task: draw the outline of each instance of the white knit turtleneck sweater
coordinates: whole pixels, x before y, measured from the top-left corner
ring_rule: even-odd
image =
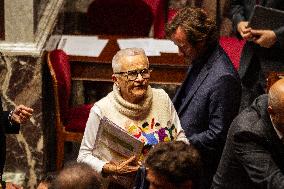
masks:
[[[181,127],[179,119],[172,103],[169,97],[163,89],[152,89],[149,85],[144,101],[138,104],[133,104],[127,101],[122,98],[119,91],[114,84],[113,91],[94,105],[90,112],[80,149],[78,159],[79,162],[85,162],[91,166],[99,173],[101,173],[102,168],[106,162],[101,160],[93,155],[93,149],[100,120],[104,115],[106,117],[140,140],[146,143],[144,145],[154,145],[162,141],[181,140],[187,142],[185,135]]]

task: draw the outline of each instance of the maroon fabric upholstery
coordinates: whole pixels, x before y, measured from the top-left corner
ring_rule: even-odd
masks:
[[[153,18],[151,8],[142,0],[94,0],[90,5],[87,12],[90,34],[94,34],[101,35],[99,34],[111,35],[144,36],[148,36],[152,24]]]
[[[92,108],[93,104],[85,104],[87,105],[83,105],[75,107],[70,108],[68,112],[68,121],[66,125],[65,126],[66,131],[78,132],[82,132],[83,133],[85,129],[87,120],[88,120],[90,109]]]
[[[61,121],[62,119],[64,124],[66,119],[67,121],[67,113],[69,108],[69,104],[71,89],[71,80],[70,65],[68,59],[68,57],[64,51],[60,50],[55,50],[50,53],[50,61],[56,75],[56,78],[58,82],[58,87],[59,103],[60,107]]]
[[[60,110],[61,119],[67,131],[84,132],[84,130],[92,104],[83,105],[74,107],[70,107],[69,103],[71,92],[71,77],[70,66],[69,62],[68,57],[64,51],[60,50],[55,50],[51,52],[50,53],[50,61],[54,70],[58,84],[58,95]]]
[[[166,0],[142,0],[150,6],[154,17],[153,25],[154,27],[154,38],[164,38],[165,36],[165,31],[166,13]]]
[[[225,36],[221,37],[220,38],[219,42],[222,47],[228,55],[231,60],[233,64],[236,69],[237,70],[238,70],[240,61],[241,54],[243,47],[245,43],[245,40],[240,40],[234,37],[223,37]]]

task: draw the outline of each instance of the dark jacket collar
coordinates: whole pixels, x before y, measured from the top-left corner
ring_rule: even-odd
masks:
[[[272,124],[271,119],[267,110],[268,106],[268,95],[266,94],[264,94],[255,99],[251,106],[252,109],[257,112],[258,116],[261,117],[262,122],[265,126],[267,137],[268,135],[267,140],[269,140],[273,139],[276,146],[277,143],[281,143],[281,142]]]
[[[209,71],[215,61],[220,55],[221,54],[217,52],[220,50],[219,44],[218,46],[217,44],[213,50],[209,48],[208,49],[204,55],[195,61],[194,61],[197,66],[197,63],[204,65],[197,77],[191,89],[188,93],[184,102],[177,110],[177,113],[180,114],[183,109],[187,107],[188,104],[191,100],[193,96],[198,89],[206,78],[209,73]],[[177,93],[173,101],[177,100],[175,99],[178,98],[179,98],[180,91],[185,87],[183,86],[187,84],[185,83],[183,83],[180,89]],[[189,70],[186,77],[189,77],[190,72]]]

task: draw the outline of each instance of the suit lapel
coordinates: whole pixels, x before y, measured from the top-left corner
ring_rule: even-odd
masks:
[[[188,105],[196,92],[204,81],[208,75],[211,68],[216,59],[220,56],[220,51],[219,47],[215,49],[215,50],[209,57],[207,60],[206,59],[203,61],[206,61],[202,69],[201,70],[196,79],[190,90],[187,95],[184,101],[181,105],[176,111],[177,111],[178,115],[180,115],[182,111],[188,107]],[[176,98],[180,98],[180,94],[181,90],[184,90],[184,85],[188,84],[187,83],[183,83],[182,87],[178,91],[176,96],[175,96],[175,100],[177,100]],[[187,77],[188,77],[190,73],[190,69],[188,73]]]
[[[190,66],[187,71],[186,76],[183,82],[176,92],[176,93],[172,101],[173,101],[174,105],[176,103],[178,98],[180,98],[181,91],[185,89],[184,88],[186,84],[184,81],[186,81],[190,74],[192,67],[193,66]]]
[[[212,66],[211,63],[206,63],[208,64],[205,64],[203,68],[202,68],[191,89],[187,95],[185,100],[183,104],[180,107],[178,111],[178,114],[180,114],[184,108],[186,108],[188,103],[190,102],[193,96],[198,89],[201,85],[207,76],[209,72],[209,70],[211,67]]]

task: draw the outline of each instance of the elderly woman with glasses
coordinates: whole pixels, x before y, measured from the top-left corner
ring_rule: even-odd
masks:
[[[146,147],[152,146],[160,142],[176,140],[188,142],[181,127],[179,119],[170,98],[164,90],[151,88],[149,81],[151,73],[148,59],[143,49],[136,48],[122,49],[113,57],[112,64],[113,72],[112,79],[114,83],[113,87],[113,91],[109,93],[106,97],[95,103],[90,112],[80,149],[78,159],[79,162],[84,162],[92,166],[97,173],[104,175],[122,175],[126,176],[135,173],[139,166],[134,161],[133,157],[125,161],[118,165],[104,161],[93,155],[94,146],[99,125],[102,118],[106,117],[133,136],[142,141]]]

